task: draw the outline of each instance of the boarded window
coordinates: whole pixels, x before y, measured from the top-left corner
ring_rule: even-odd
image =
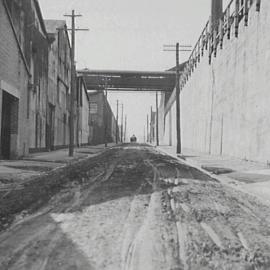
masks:
[[[97,114],[97,112],[98,106],[96,102],[91,102],[90,105],[90,114]]]

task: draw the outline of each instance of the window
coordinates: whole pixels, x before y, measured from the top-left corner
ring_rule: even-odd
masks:
[[[90,102],[90,114],[97,114],[98,106],[96,102]]]

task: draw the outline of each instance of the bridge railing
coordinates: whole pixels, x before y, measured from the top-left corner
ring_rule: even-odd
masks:
[[[205,55],[205,51],[208,50],[209,64],[211,64],[212,58],[217,56],[217,48],[223,49],[223,42],[224,38],[230,39],[232,34],[237,38],[239,33],[239,23],[244,19],[244,25],[248,27],[249,12],[250,8],[256,3],[256,11],[260,12],[261,0],[231,0],[224,12],[222,17],[216,25],[214,26],[211,25],[211,18],[206,24],[199,38],[194,47],[185,67],[182,75],[180,81],[180,85],[181,89],[182,89],[191,75],[191,74],[197,66],[201,59]]]

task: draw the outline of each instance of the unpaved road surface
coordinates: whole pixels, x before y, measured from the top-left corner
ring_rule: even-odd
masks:
[[[237,270],[246,269],[270,269],[270,211],[268,207],[259,203],[255,198],[226,187],[195,169],[187,166],[168,156],[156,152],[153,148],[141,145],[132,144],[112,148],[98,156],[85,161],[73,171],[72,177],[64,179],[55,186],[57,192],[46,193],[48,198],[41,191],[46,182],[40,182],[40,199],[37,205],[33,203],[15,218],[10,227],[0,232],[0,270],[54,270],[58,269],[75,270],[132,270],[229,269]]]

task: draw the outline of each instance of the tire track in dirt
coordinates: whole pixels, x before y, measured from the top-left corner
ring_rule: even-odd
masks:
[[[176,241],[175,242],[175,247],[174,247],[177,251],[177,264],[175,269],[181,269],[185,270],[188,269],[186,250],[185,247],[187,235],[187,225],[180,221],[174,221],[174,228],[176,232],[175,237]],[[157,181],[165,180],[165,183],[169,185],[174,184],[178,184],[178,181],[174,181],[180,176],[179,170],[176,166],[173,170],[169,170],[167,166],[165,166],[162,162],[157,164],[153,164],[150,160],[145,161],[147,165],[151,166],[154,173],[154,179],[156,182],[156,186],[158,185]],[[167,188],[167,198],[168,202],[167,207],[167,213],[170,217],[175,214],[176,208],[176,204],[172,196],[172,188]]]
[[[160,187],[160,172],[156,166],[152,162],[149,158],[149,152],[147,151],[145,156],[141,156],[146,166],[151,168],[152,172],[152,179],[145,179],[148,184],[152,186],[153,193],[142,199],[135,198],[131,206],[127,224],[132,222],[134,226],[127,226],[127,229],[124,234],[123,257],[122,270],[131,270],[172,269],[178,269],[179,260],[178,259],[178,243],[176,227],[174,222],[168,221],[166,216],[168,213],[166,208],[162,212],[162,200],[164,203],[164,192]],[[140,209],[140,222],[134,222],[138,216],[136,216],[136,206],[139,210],[141,206],[142,208],[141,201],[147,200],[147,208]]]
[[[140,151],[137,146],[110,150],[101,159],[96,158],[95,163],[87,163],[89,167],[74,171],[72,181],[66,181],[61,191],[52,198],[47,205],[38,212],[19,220],[10,230],[0,236],[0,268],[6,270],[67,269],[94,270],[185,270],[189,269],[202,270],[243,270],[250,269],[263,270],[270,269],[270,216],[269,209],[263,206],[252,197],[224,186],[203,175],[199,177],[199,172],[188,167],[167,156],[162,156],[150,148],[145,147]]]
[[[100,173],[92,179],[90,183],[83,183],[79,186],[75,188],[75,190],[72,204],[64,211],[67,212],[71,212],[75,211],[80,208],[83,203],[90,195],[97,186],[109,180],[112,175],[114,172],[117,165],[117,164],[121,162],[117,160],[118,161],[115,161],[111,164],[105,164],[104,171]]]
[[[129,241],[128,247],[124,253],[124,260],[121,270],[146,270],[177,269],[178,265],[177,242],[176,234],[177,234],[175,225],[166,219],[160,208],[162,196],[162,192],[154,192],[151,196],[149,203],[149,207],[144,212],[143,218],[136,228],[136,232],[133,230],[133,237]],[[125,240],[130,232],[130,226],[126,233]]]
[[[130,208],[126,222],[123,230],[123,234],[122,255],[122,265],[121,270],[129,270],[131,266],[131,263],[134,252],[134,245],[135,247],[136,238],[141,227],[145,219],[147,214],[150,197],[149,195],[135,195],[134,198],[131,203]]]
[[[168,189],[168,193],[170,197],[170,205],[177,221],[179,243],[180,249],[179,256],[185,269],[246,269],[251,267],[253,269],[269,269],[270,265],[269,255],[270,245],[270,241],[269,236],[256,242],[257,246],[249,242],[247,235],[257,234],[260,239],[262,235],[269,233],[269,223],[264,223],[264,234],[259,224],[264,221],[257,217],[253,211],[253,215],[244,207],[238,205],[227,205],[219,206],[220,202],[216,195],[219,191],[219,185],[214,185],[212,189],[207,190],[207,195],[212,194],[209,199],[204,198],[203,186],[196,183],[195,188],[191,178],[188,185],[179,185],[172,189]],[[245,217],[241,222],[236,219],[239,207]],[[247,219],[253,226],[249,228],[244,224]],[[231,194],[224,194],[229,197]],[[195,192],[196,188],[197,194]]]
[[[161,171],[164,166],[159,163],[156,168],[162,176],[161,181],[168,185],[168,202],[176,222],[178,231],[179,249],[180,269],[270,269],[270,249],[269,218],[270,214],[268,209],[260,209],[261,205],[258,203],[254,205],[254,198],[246,198],[246,195],[238,193],[212,181],[208,183],[196,178],[197,172],[193,173],[185,171],[184,175],[177,165],[175,176],[171,175],[169,177]],[[185,178],[190,175],[190,179]]]

